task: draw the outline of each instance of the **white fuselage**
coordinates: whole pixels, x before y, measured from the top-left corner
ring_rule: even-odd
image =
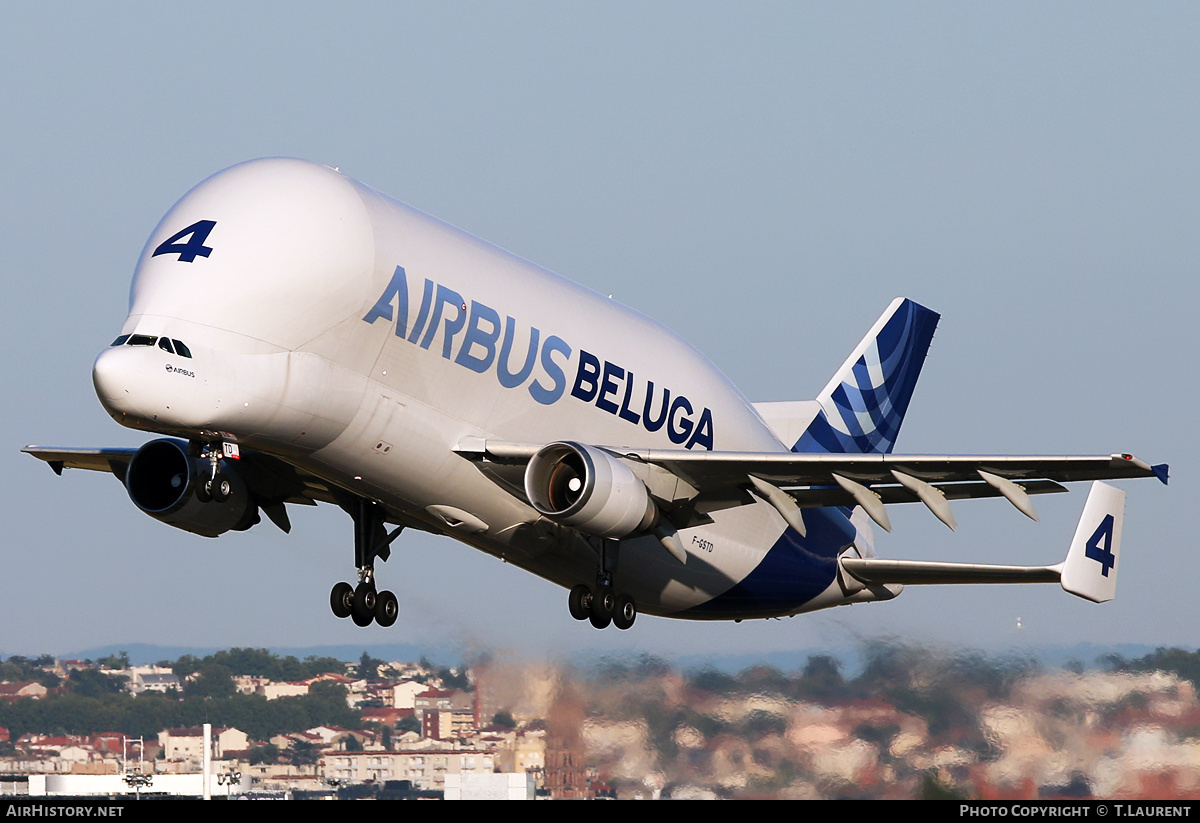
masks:
[[[222,436],[276,457],[339,487],[569,587],[594,575],[597,556],[585,537],[543,519],[518,492],[507,490],[454,450],[469,441],[542,444],[563,439],[615,447],[766,452],[787,450],[754,409],[716,368],[680,338],[642,315],[368,188],[326,167],[291,159],[268,159],[235,166],[202,182],[177,203],[151,236],[133,278],[130,312],[121,332],[181,339],[193,354],[187,359],[154,346],[107,348],[95,361],[95,385],[103,405],[122,424],[192,438]],[[623,542],[617,574],[644,612],[673,614],[705,603],[749,576],[787,528],[772,508],[761,502],[714,512],[712,522],[679,533],[689,557],[682,565],[649,536]],[[745,617],[792,612],[842,602],[843,596],[826,576],[803,604],[746,607]],[[206,220],[207,233],[184,236],[165,252],[170,237]],[[854,539],[849,523],[840,528],[838,540]]]

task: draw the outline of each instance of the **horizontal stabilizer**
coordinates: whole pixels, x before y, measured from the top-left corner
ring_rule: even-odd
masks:
[[[929,584],[1036,583],[1059,582],[1060,574],[1057,567],[1026,567],[935,562],[871,559],[843,557],[840,562],[844,570],[854,578],[870,583],[899,583],[908,585]]]
[[[1035,583],[1059,582],[1066,591],[1094,602],[1104,602],[1115,597],[1116,573],[1124,506],[1124,491],[1096,481],[1087,500],[1066,560],[1054,566],[1010,566],[895,560],[843,556],[839,562],[845,574],[864,583],[877,584],[897,583],[909,585],[932,584]]]

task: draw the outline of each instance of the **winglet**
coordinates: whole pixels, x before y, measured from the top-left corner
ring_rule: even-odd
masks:
[[[1123,524],[1125,493],[1122,489],[1097,481],[1093,483],[1061,573],[1061,585],[1064,590],[1094,602],[1103,602],[1113,599],[1115,593],[1121,532]]]
[[[1168,464],[1161,464],[1153,465],[1151,468],[1155,475],[1164,485],[1168,485],[1168,476],[1169,468]]]

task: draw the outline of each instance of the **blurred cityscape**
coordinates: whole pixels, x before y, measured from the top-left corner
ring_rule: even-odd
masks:
[[[212,724],[212,770],[223,794],[289,797],[489,797],[690,799],[757,798],[1200,799],[1200,650],[1161,649],[1136,659],[1114,655],[1054,667],[1029,659],[876,642],[865,647],[853,673],[835,656],[814,654],[795,672],[760,664],[734,673],[711,667],[681,668],[656,658],[605,659],[586,667],[491,658],[456,667],[438,667],[427,661],[381,661],[365,653],[353,664],[330,657],[281,657],[260,649],[238,649],[135,667],[124,653],[93,661],[13,656],[0,663],[0,795],[75,793],[168,792],[173,775],[199,774],[203,764],[202,723]]]

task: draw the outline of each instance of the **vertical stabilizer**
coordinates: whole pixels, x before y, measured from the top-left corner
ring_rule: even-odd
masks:
[[[896,298],[816,399],[822,408],[790,450],[802,453],[891,453],[940,316],[935,312],[905,298]]]
[[[1124,511],[1125,493],[1116,487],[1097,481],[1093,483],[1061,573],[1061,584],[1064,590],[1094,602],[1103,602],[1114,599]]]

